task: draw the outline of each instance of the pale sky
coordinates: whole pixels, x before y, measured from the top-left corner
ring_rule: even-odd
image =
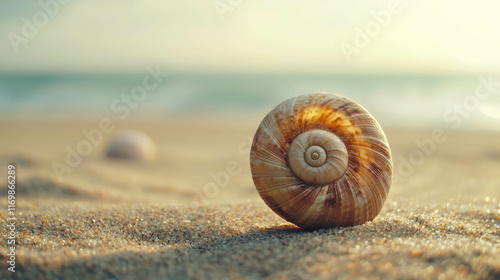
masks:
[[[373,14],[386,9],[390,1],[342,1],[318,0],[313,2],[276,0],[203,0],[170,1],[164,0],[74,0],[58,7],[59,11],[50,16],[46,25],[40,27],[33,38],[27,38],[27,43],[18,45],[19,53],[15,53],[9,34],[23,35],[24,17],[33,22],[34,15],[45,13],[37,2],[2,1],[0,5],[0,72],[138,72],[146,66],[159,64],[172,71],[340,73],[372,72],[413,73],[499,72],[500,68],[500,1],[496,0],[412,0],[400,0],[400,13],[392,14],[385,27],[375,22]],[[364,31],[369,24],[381,27],[357,53],[352,54],[350,64],[345,57],[340,46],[347,44],[357,47],[354,41],[357,27]],[[213,4],[235,3],[234,7],[224,13],[222,21]],[[40,1],[56,3],[52,0]]]

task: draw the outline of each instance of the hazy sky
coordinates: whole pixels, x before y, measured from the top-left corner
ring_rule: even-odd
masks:
[[[67,4],[58,6],[59,11],[49,16],[47,23],[41,26],[31,39],[23,35],[24,17],[33,23],[35,15],[43,23],[43,10],[38,1],[2,1],[0,5],[0,72],[47,71],[51,72],[140,71],[147,65],[159,64],[172,71],[317,72],[466,72],[490,72],[500,70],[500,2],[496,0],[404,0],[398,1],[400,13],[394,13],[383,26],[375,22],[373,14],[388,9],[389,1],[342,1],[318,0],[313,2],[276,0],[203,0],[170,1],[164,0],[69,0]],[[365,46],[357,45],[354,39],[357,28],[365,30],[368,24],[373,32]],[[346,44],[357,48],[348,61],[342,51]],[[12,43],[14,37],[18,39],[24,37],[23,44],[17,41],[19,53],[15,52]],[[221,9],[218,14],[214,4]],[[231,10],[222,10],[229,7],[234,4]],[[218,15],[223,12],[224,20]],[[40,1],[56,3],[52,0]]]

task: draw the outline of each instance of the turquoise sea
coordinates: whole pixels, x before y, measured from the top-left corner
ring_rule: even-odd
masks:
[[[199,111],[216,113],[233,112],[249,113],[266,112],[285,99],[305,93],[320,92],[333,92],[347,96],[359,102],[383,123],[409,127],[445,126],[458,112],[457,106],[466,105],[468,116],[464,118],[461,128],[493,130],[487,126],[499,124],[500,116],[500,87],[485,100],[478,100],[476,105],[473,100],[476,89],[487,76],[467,75],[454,76],[412,75],[328,75],[277,74],[172,73],[154,90],[149,91],[146,98],[138,104],[135,117],[157,115],[188,114]],[[146,72],[141,74],[59,75],[20,75],[14,74],[0,75],[0,116],[5,119],[26,118],[49,118],[53,116],[82,116],[108,113],[114,101],[132,93],[133,88],[141,85]]]

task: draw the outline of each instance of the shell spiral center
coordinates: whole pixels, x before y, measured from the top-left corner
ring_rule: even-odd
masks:
[[[330,132],[322,130],[312,130],[301,134],[294,139],[290,146],[288,154],[288,162],[294,174],[306,183],[321,185],[333,183],[342,177],[347,170],[348,164],[348,155],[346,146],[338,136]]]
[[[323,165],[326,162],[327,156],[326,152],[322,147],[318,146],[310,146],[306,151],[304,155],[305,157],[306,162],[311,166],[315,167],[319,167]]]

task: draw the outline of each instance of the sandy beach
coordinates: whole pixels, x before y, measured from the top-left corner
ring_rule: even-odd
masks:
[[[397,178],[381,213],[371,222],[356,227],[304,231],[278,217],[261,200],[252,182],[248,160],[251,140],[259,123],[260,118],[243,118],[239,121],[184,119],[179,118],[156,121],[133,121],[117,124],[115,131],[109,134],[73,167],[67,164],[68,148],[74,149],[85,139],[81,130],[94,130],[99,120],[44,120],[25,122],[0,122],[3,135],[0,150],[0,232],[0,279],[355,279],[500,279],[500,150],[498,134],[446,131],[446,141],[435,144],[435,149],[416,164],[412,164],[411,153],[419,149],[415,141],[429,138],[433,129],[412,130],[400,128],[384,128],[391,145]],[[153,162],[129,162],[102,157],[105,145],[113,133],[129,129],[139,130],[149,135],[157,145],[157,159]],[[16,165],[16,273],[8,272],[7,183],[7,167],[11,162]],[[55,161],[71,169],[56,177],[53,167]]]

